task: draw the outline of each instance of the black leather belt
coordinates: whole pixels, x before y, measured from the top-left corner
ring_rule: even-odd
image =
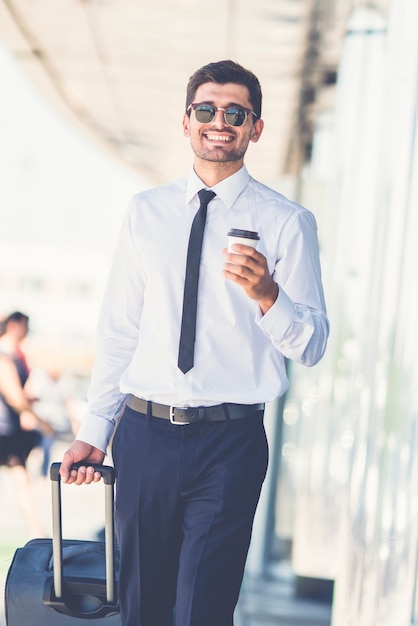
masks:
[[[150,404],[150,414],[154,417],[170,420],[172,424],[186,424],[197,423],[206,421],[210,422],[240,419],[251,416],[258,411],[263,411],[265,407],[264,403],[250,404],[252,405],[229,403],[225,403],[213,406],[203,407],[175,407],[147,401],[136,397],[132,395],[128,395],[127,400],[127,406],[136,411],[146,415],[148,414],[148,404]]]

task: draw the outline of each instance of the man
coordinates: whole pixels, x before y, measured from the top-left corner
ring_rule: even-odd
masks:
[[[74,443],[64,455],[61,471],[63,482],[90,483],[101,478],[88,463],[101,463],[117,420],[121,416],[111,449],[117,472],[116,523],[121,556],[119,596],[123,626],[231,626],[241,584],[255,510],[267,465],[267,445],[262,421],[264,404],[283,394],[287,387],[285,357],[313,366],[324,354],[328,332],[318,256],[316,226],[312,213],[251,178],[242,162],[250,141],[258,142],[263,130],[260,84],[252,73],[230,60],[201,67],[189,80],[183,128],[194,153],[194,169],[186,179],[136,195],[130,204],[120,237],[100,317],[97,355],[89,395],[89,412]],[[185,262],[196,243],[188,243],[194,215],[207,210],[198,287],[189,289]],[[230,227],[259,232],[258,250],[238,243],[231,253],[225,248]],[[195,342],[192,316],[184,323],[190,292],[198,293]],[[193,346],[186,349],[186,365],[179,345],[190,332]],[[69,471],[72,462],[86,461],[82,469]]]

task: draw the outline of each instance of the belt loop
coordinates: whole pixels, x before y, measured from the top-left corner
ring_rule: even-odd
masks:
[[[230,416],[228,408],[227,403],[222,403],[221,405],[225,416],[225,420],[228,421],[230,421]]]
[[[147,403],[147,411],[146,416],[149,421],[152,416],[152,402],[148,400]]]

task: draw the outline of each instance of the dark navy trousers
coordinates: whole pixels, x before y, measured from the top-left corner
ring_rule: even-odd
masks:
[[[262,411],[244,419],[186,425],[173,425],[167,420],[146,416],[127,407],[122,417],[114,438],[112,452],[117,474],[116,503],[116,529],[121,555],[119,594],[123,626],[232,626],[234,611],[238,598],[250,541],[253,519],[267,467],[268,451]]]

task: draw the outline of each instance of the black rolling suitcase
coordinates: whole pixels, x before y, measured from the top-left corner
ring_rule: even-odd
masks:
[[[62,540],[60,463],[54,463],[51,467],[53,523],[52,539],[33,539],[16,551],[8,572],[5,589],[6,626],[122,626],[117,603],[118,552],[115,541],[113,507],[115,474],[114,468],[107,466],[97,466],[102,473],[105,486],[105,541]]]

